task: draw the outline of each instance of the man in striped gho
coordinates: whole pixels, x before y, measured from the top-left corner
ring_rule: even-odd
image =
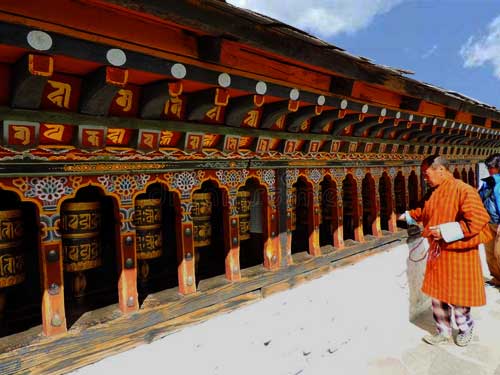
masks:
[[[466,346],[472,339],[474,323],[470,313],[472,306],[481,306],[486,304],[485,291],[478,245],[488,241],[493,237],[488,225],[489,217],[476,190],[471,186],[453,177],[446,159],[435,154],[424,159],[421,166],[421,173],[432,190],[426,197],[421,207],[406,212],[400,216],[400,220],[406,220],[408,224],[422,223],[424,227],[422,234],[430,243],[422,291],[432,298],[433,315],[437,328],[437,334],[425,336],[422,340],[433,345],[450,342],[452,336],[451,315],[453,311],[459,331],[455,343],[460,346]]]

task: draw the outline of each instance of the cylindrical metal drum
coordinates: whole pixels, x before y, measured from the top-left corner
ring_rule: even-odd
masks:
[[[297,195],[296,189],[294,186],[291,190],[290,198],[291,216],[291,229],[292,231],[296,229],[296,204],[297,200],[296,193]]]
[[[239,221],[239,234],[240,240],[246,240],[250,238],[250,191],[238,191],[237,196],[236,204],[238,213]]]
[[[8,210],[0,211],[0,288],[7,287],[19,284],[25,280],[25,263],[22,244],[22,238],[24,234],[24,229],[22,217],[22,210]]]
[[[61,221],[62,241],[64,256],[64,270],[71,272],[77,272],[98,267],[102,265],[101,248],[101,215],[99,202],[71,202],[63,205],[61,212]]]
[[[162,255],[163,249],[163,241],[161,223],[162,225],[162,218],[161,199],[137,199],[135,206],[134,223],[136,227],[136,239],[137,259],[141,260],[158,258]]]
[[[193,196],[191,214],[193,221],[194,246],[199,247],[208,246],[211,242],[212,228],[210,220],[212,211],[212,202],[210,193],[195,193]]]

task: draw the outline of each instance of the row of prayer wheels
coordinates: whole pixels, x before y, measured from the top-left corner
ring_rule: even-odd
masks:
[[[14,286],[23,282],[26,277],[23,241],[24,231],[24,224],[22,211],[17,208],[12,210],[4,210],[0,211],[0,314],[2,314],[6,305],[7,295],[3,288]]]
[[[24,224],[22,211],[18,209],[6,210],[0,211],[0,288],[10,287],[19,284],[25,280],[25,261],[23,251],[23,246]]]
[[[197,247],[203,247],[211,244],[212,230],[211,218],[212,212],[212,197],[211,193],[195,193],[193,196],[191,214],[193,222],[194,232],[194,245]],[[239,230],[240,240],[246,240],[250,238],[250,200],[251,192],[242,190],[237,193],[236,205],[239,219]]]
[[[102,266],[102,223],[101,204],[98,200],[93,202],[69,202],[63,205],[61,213],[61,221],[62,241],[64,257],[64,269],[68,272],[80,272]],[[17,209],[0,211],[0,288],[19,284],[25,279],[24,258],[22,246],[22,238],[24,233],[22,211]],[[135,209],[134,223],[136,227],[136,236],[137,260],[147,260],[161,257],[163,250],[162,212],[161,199],[137,199]],[[203,192],[193,194],[192,213],[194,228],[194,244],[198,247],[208,246],[211,242],[212,232],[211,216],[212,212],[212,194]],[[250,216],[251,192],[242,190],[237,193],[236,205],[239,218],[239,231],[241,240],[250,239]],[[307,202],[301,198],[297,206],[296,188],[293,188],[291,196],[291,206],[297,208],[297,215],[292,209],[292,229],[295,229],[297,221],[301,224],[307,223]]]

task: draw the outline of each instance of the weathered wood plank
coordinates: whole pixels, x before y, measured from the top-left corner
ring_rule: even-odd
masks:
[[[258,291],[255,291],[240,295],[225,301],[158,324],[152,329],[144,329],[129,335],[118,337],[112,342],[107,342],[100,345],[93,346],[87,353],[75,353],[76,355],[58,363],[49,361],[32,369],[30,374],[50,374],[55,375],[67,373],[67,372],[95,362],[110,355],[119,353],[133,348],[142,344],[148,344],[165,336],[181,329],[187,326],[205,321],[213,316],[226,313],[258,300],[262,298]]]
[[[310,281],[320,277],[330,272],[332,268],[330,264],[320,267],[309,272],[303,273],[281,282],[265,286],[261,288],[261,293],[264,298],[279,292],[293,288],[294,288],[308,281]]]

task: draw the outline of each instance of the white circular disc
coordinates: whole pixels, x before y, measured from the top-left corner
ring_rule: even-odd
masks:
[[[265,82],[261,81],[260,81],[256,83],[256,88],[255,86],[256,93],[260,95],[264,95],[267,91],[267,85]]]
[[[297,100],[299,98],[300,94],[299,90],[295,88],[291,90],[290,89],[290,93],[289,95],[291,100]]]
[[[187,72],[186,68],[183,64],[177,63],[175,63],[171,68],[171,73],[174,78],[178,79],[182,79],[186,76]]]
[[[218,84],[222,87],[226,88],[230,86],[231,82],[231,78],[229,74],[225,73],[221,73],[218,77]]]
[[[49,50],[52,46],[53,42],[51,37],[48,33],[38,30],[31,30],[27,35],[27,41],[30,46],[35,49],[40,51],[44,51]]]
[[[109,63],[114,66],[121,66],[125,64],[126,60],[126,56],[123,50],[112,48],[114,49],[109,49],[106,54],[106,57]]]

